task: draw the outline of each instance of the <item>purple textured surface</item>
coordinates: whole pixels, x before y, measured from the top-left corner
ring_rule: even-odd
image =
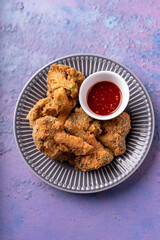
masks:
[[[1,109],[0,120],[0,210],[0,240],[30,240],[34,239],[59,240],[74,239],[79,240],[92,239],[123,240],[134,239],[157,240],[160,235],[160,137],[160,112],[159,108],[160,100],[160,19],[160,0],[137,1],[131,0],[120,0],[103,1],[94,0],[78,1],[52,0],[26,1],[22,2],[8,0],[0,2],[0,97],[0,105]],[[73,53],[94,53],[103,55],[113,59],[127,66],[139,77],[146,88],[151,98],[155,112],[156,122],[155,134],[152,146],[145,160],[139,169],[127,180],[115,188],[100,193],[88,195],[76,195],[57,190],[44,183],[33,174],[22,159],[17,149],[14,138],[12,124],[15,105],[18,97],[24,85],[28,80],[38,69],[52,60]]]

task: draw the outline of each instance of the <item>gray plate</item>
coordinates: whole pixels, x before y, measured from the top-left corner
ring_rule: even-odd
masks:
[[[126,179],[138,168],[145,158],[151,144],[154,132],[154,114],[152,104],[149,96],[141,81],[128,69],[124,66],[114,61],[103,56],[88,54],[77,54],[60,58],[48,64],[39,70],[26,84],[19,97],[15,111],[14,122],[15,137],[18,147],[23,158],[32,171],[41,179],[45,182],[54,187],[65,191],[77,193],[91,193],[105,190],[117,185]],[[132,128],[127,138],[127,149],[125,153],[119,157],[115,157],[113,161],[108,165],[97,170],[89,172],[76,171],[72,166],[67,163],[60,163],[47,157],[36,149],[32,137],[32,131],[29,126],[29,121],[25,119],[29,111],[38,100],[45,97],[47,88],[46,80],[48,71],[50,67],[53,63],[69,65],[82,72],[85,77],[97,71],[107,70],[115,72],[122,76],[128,84],[130,92],[130,99],[126,111],[130,114],[132,123]]]

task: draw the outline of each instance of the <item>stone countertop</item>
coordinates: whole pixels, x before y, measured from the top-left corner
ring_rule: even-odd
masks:
[[[97,1],[99,0],[73,1],[58,0],[20,1],[7,0],[0,2],[0,87],[1,95],[0,106],[1,110],[0,119],[0,213],[0,239],[5,240],[60,240],[86,240],[90,239],[95,240],[103,239],[112,240],[140,240],[157,240],[160,235],[160,126],[160,46],[160,4],[159,0],[138,1],[126,0]],[[13,134],[13,114],[17,99],[23,87],[31,76],[42,66],[55,59],[72,53],[91,53],[100,54],[113,59],[123,64],[129,68],[139,77],[146,88],[151,98],[155,112],[156,124],[154,139],[150,150],[145,160],[138,170],[127,180],[116,187],[100,193],[87,195],[79,195],[63,192],[50,187],[35,176],[23,161],[16,146]]]

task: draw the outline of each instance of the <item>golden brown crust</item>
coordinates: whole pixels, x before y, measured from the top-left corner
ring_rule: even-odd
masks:
[[[88,155],[79,157],[76,158],[75,162],[75,166],[83,171],[89,171],[97,169],[106,165],[107,164],[108,164],[113,160],[113,156],[112,152],[108,149],[107,148],[103,148],[101,147],[100,149],[96,149],[93,154]]]
[[[122,114],[117,117],[113,119],[108,121],[104,121],[101,126],[102,126],[103,131],[102,135],[101,135],[98,137],[101,143],[103,143],[103,145],[109,148],[113,153],[116,156],[123,154],[126,150],[126,146],[125,139],[131,128],[130,120],[130,116],[127,113],[123,112]]]
[[[67,133],[63,131],[64,132],[60,132],[56,134],[55,139],[56,143],[60,144],[64,144],[69,150],[70,151],[74,153],[76,155],[85,155],[90,153],[93,152],[93,146],[92,146],[83,140],[82,138],[67,134]]]
[[[59,110],[58,106],[56,105],[54,100],[50,97],[46,97],[48,98],[40,99],[29,112],[26,118],[30,121],[30,126],[32,129],[34,125],[36,120],[39,118],[40,118],[46,115],[50,115],[54,117],[55,116],[58,114]]]
[[[53,95],[55,90],[59,88],[59,87],[63,87],[66,91],[67,90],[69,96],[70,96],[73,98],[78,97],[78,94],[79,88],[81,84],[84,80],[84,77],[82,73],[77,71],[75,69],[65,65],[60,65],[53,64],[50,68],[49,73],[48,71],[47,84],[48,90],[47,95]]]
[[[67,120],[74,124],[76,126],[77,126],[86,132],[88,131],[88,132],[92,133],[96,136],[100,135],[102,131],[100,124],[100,122],[95,120],[86,114],[81,107],[79,108],[75,108],[74,113],[71,113],[68,118]]]
[[[101,125],[101,126],[104,131],[104,133],[110,132],[114,132],[115,134],[115,132],[121,135],[126,136],[128,133],[131,127],[130,122],[130,117],[128,113],[124,112],[122,113],[117,117],[113,119],[106,121],[104,121]]]
[[[31,120],[30,121],[30,127],[33,128],[35,122],[38,118],[46,116],[54,116],[52,117],[58,116],[59,120],[63,122],[64,123],[70,112],[76,105],[78,100],[78,94],[79,88],[84,79],[84,77],[82,73],[68,66],[63,65],[59,65],[53,64],[50,68],[47,78],[47,84],[48,88],[47,97],[43,99],[40,99],[36,104],[30,111],[27,116],[27,119]]]
[[[49,96],[43,99],[40,99],[36,104],[29,112],[26,118],[30,120],[30,127],[33,128],[35,121],[39,118],[46,116],[51,116],[55,117],[58,116],[58,119],[64,123],[70,112],[75,106],[77,102],[77,98],[73,99],[67,96],[66,91],[62,88],[58,88],[60,89],[56,89],[54,93],[54,96],[52,97]]]
[[[101,143],[97,141],[94,135],[88,131],[85,130],[87,129],[86,124],[85,126],[82,120],[82,124],[78,119],[78,118],[76,114],[74,113],[70,115],[66,121],[64,126],[67,132],[68,132],[73,135],[78,136],[88,143],[94,147],[94,151],[90,154],[88,154],[85,156],[77,157],[75,161],[75,166],[79,169],[83,170],[84,171],[89,171],[94,169],[98,169],[98,168],[103,166],[109,163],[113,160],[113,155],[111,151],[107,148],[104,147]],[[83,120],[87,118],[87,114],[83,113],[83,115],[86,115],[86,116],[81,117],[81,121],[83,118]],[[81,114],[80,116],[82,116],[82,112],[84,110],[80,109]],[[77,113],[78,109],[77,108],[75,112]],[[92,120],[92,119],[93,118],[89,119]],[[78,121],[78,125],[77,122],[77,120]]]
[[[63,129],[63,125],[61,121],[54,117],[48,116],[46,116],[42,118],[37,119],[35,123],[33,128],[33,132],[32,137],[33,135],[34,142],[38,150],[42,152],[46,155],[52,158],[56,158],[59,157],[60,159],[60,155],[65,152],[66,153],[73,153],[76,155],[85,155],[90,153],[93,152],[93,146],[90,145],[81,138],[67,134]]]
[[[47,156],[52,158],[56,158],[58,156],[63,152],[68,152],[68,148],[64,145],[62,144],[57,144],[54,138],[55,134],[58,132],[63,130],[63,125],[57,118],[49,116],[45,116],[45,117],[37,119],[33,127],[33,132],[32,134],[34,142],[38,150],[42,152]]]

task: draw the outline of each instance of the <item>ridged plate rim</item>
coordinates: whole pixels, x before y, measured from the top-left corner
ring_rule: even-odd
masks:
[[[94,193],[103,191],[109,189],[118,185],[123,182],[127,179],[137,170],[144,160],[148,153],[151,146],[154,134],[155,124],[155,119],[154,112],[151,100],[149,95],[143,84],[140,80],[132,71],[122,64],[105,56],[97,54],[83,53],[76,53],[78,54],[73,54],[64,56],[56,59],[50,62],[39,69],[36,73],[32,75],[23,88],[18,98],[15,108],[13,121],[13,125],[14,135],[17,147],[24,161],[34,174],[44,182],[57,189],[68,192],[72,193],[83,194]],[[17,110],[19,102],[25,90],[28,85],[34,78],[34,77],[44,69],[52,64],[56,62],[61,61],[64,59],[75,57],[81,57],[79,56],[90,57],[104,58],[106,61],[110,61],[118,65],[128,72],[135,78],[142,88],[143,91],[146,96],[149,103],[149,107],[151,112],[151,115],[152,129],[148,144],[148,148],[145,151],[143,156],[137,165],[126,175],[119,180],[118,180],[110,185],[104,187],[99,189],[89,190],[81,191],[83,190],[73,190],[62,187],[50,182],[41,176],[33,169],[32,168],[23,155],[22,152],[20,145],[18,142],[16,128],[16,122]]]

